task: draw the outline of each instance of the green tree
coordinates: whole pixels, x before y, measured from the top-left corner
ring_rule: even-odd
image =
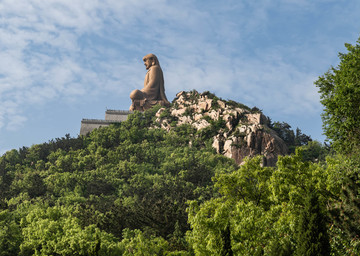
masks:
[[[357,156],[353,156],[335,155],[335,156],[327,158],[327,170],[329,179],[335,186],[332,187],[333,194],[328,203],[328,211],[332,226],[329,233],[331,237],[331,244],[334,255],[360,255],[360,240],[358,235],[360,232],[360,186],[359,182],[360,172],[360,162]]]
[[[330,158],[327,158],[327,169],[330,179],[335,184],[340,185],[328,203],[329,211],[332,223],[331,236],[332,236],[331,243],[334,255],[358,255],[360,246],[358,237],[360,224],[359,223],[360,210],[359,195],[359,181],[360,174],[359,170],[360,136],[360,49],[360,37],[355,45],[345,44],[347,51],[346,53],[339,53],[340,64],[335,68],[333,67],[315,82],[318,87],[324,109],[322,116],[325,135],[331,141],[331,145],[338,154]]]
[[[292,256],[294,252],[290,242],[289,240],[285,240],[283,244],[280,243],[279,239],[275,239],[271,247],[270,246],[269,256]]]
[[[276,131],[280,138],[284,140],[285,144],[288,146],[289,150],[290,153],[294,153],[296,147],[306,145],[308,144],[308,142],[312,141],[311,137],[307,135],[302,133],[301,129],[297,128],[295,132],[291,129],[291,127],[288,123],[284,122],[273,122],[275,123],[270,123],[270,128],[271,128],[275,131]]]
[[[19,226],[16,222],[15,214],[12,213],[7,210],[3,211],[0,211],[0,256],[14,255],[18,255],[19,251],[19,247],[22,241],[21,231]]]
[[[94,224],[83,228],[79,224],[78,219],[71,216],[69,208],[55,206],[44,209],[38,207],[28,213],[29,214],[21,220],[22,233],[24,240],[20,246],[20,255],[120,255],[121,251],[121,246],[114,236],[98,229]]]
[[[123,239],[120,244],[120,246],[123,250],[121,255],[128,256],[133,256],[131,255],[140,256],[164,255],[169,246],[168,242],[164,239],[160,237],[148,236],[139,230],[135,230],[123,229]]]
[[[301,146],[303,159],[305,161],[320,162],[324,162],[327,155],[331,155],[331,148],[326,144],[321,144],[320,142],[316,141],[309,141],[307,145],[305,145]]]
[[[287,146],[294,146],[295,136],[294,132],[295,131],[291,130],[291,126],[288,123],[284,122],[274,122],[274,123],[270,125],[272,129],[276,131],[281,139],[283,139]]]
[[[333,67],[316,81],[315,83],[319,90],[321,101],[324,107],[324,111],[322,115],[324,132],[328,139],[330,139],[334,148],[339,151],[347,153],[359,148],[360,142],[360,37],[355,46],[345,43],[348,53],[339,53],[340,64],[335,68]]]
[[[304,209],[301,214],[299,223],[297,241],[297,248],[296,253],[300,256],[325,256],[330,255],[330,251],[329,236],[328,238],[325,216],[320,205],[319,198],[316,191],[311,191],[306,198],[305,205]]]
[[[188,209],[189,215],[189,220],[192,230],[187,233],[187,238],[194,251],[195,255],[262,255],[264,247],[268,246],[275,232],[273,228],[273,225],[280,215],[281,209],[278,207],[271,208],[269,199],[270,195],[269,184],[272,169],[267,167],[260,167],[261,157],[257,157],[249,160],[237,170],[230,173],[222,173],[215,176],[215,187],[218,188],[221,195],[219,198],[214,197],[200,205],[196,201],[191,201]]]

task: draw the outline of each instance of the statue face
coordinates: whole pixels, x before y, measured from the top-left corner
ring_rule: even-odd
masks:
[[[148,58],[147,58],[145,59],[144,60],[144,64],[147,70],[152,66],[152,61],[153,63],[152,59]]]

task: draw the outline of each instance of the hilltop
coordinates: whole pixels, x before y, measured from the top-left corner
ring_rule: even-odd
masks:
[[[190,92],[179,92],[174,99],[170,108],[160,108],[156,114],[157,118],[155,122],[168,131],[174,127],[178,127],[182,125],[190,125],[196,129],[198,136],[206,138],[212,137],[213,142],[212,145],[217,152],[235,160],[236,164],[243,164],[245,157],[253,157],[257,155],[263,155],[263,164],[267,166],[274,166],[279,155],[285,155],[289,153],[289,149],[283,140],[279,136],[276,131],[270,128],[270,118],[266,117],[259,109],[255,108],[251,109],[243,104],[232,101],[228,101],[220,99],[210,92],[199,93],[194,90]]]

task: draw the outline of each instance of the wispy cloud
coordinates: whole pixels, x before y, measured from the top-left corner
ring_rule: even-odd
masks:
[[[30,117],[25,110],[31,106],[43,106],[50,102],[63,101],[70,103],[87,99],[106,98],[110,95],[128,95],[132,90],[141,86],[145,71],[140,58],[150,52],[157,54],[164,71],[167,93],[170,97],[183,90],[213,91],[221,97],[240,101],[251,106],[257,105],[267,111],[288,115],[320,114],[320,107],[317,93],[312,81],[325,70],[324,66],[331,65],[337,57],[337,49],[330,39],[334,29],[351,25],[355,30],[356,10],[360,10],[360,4],[353,0],[341,9],[342,2],[327,0],[315,2],[309,0],[247,1],[226,0],[222,2],[214,1],[176,1],[159,0],[145,1],[89,0],[26,0],[2,0],[0,7],[0,129],[13,130],[23,126]],[[327,6],[326,18],[318,17],[322,6]],[[342,21],[337,13],[338,11],[347,16]],[[329,28],[328,23],[334,22],[334,28]],[[336,40],[343,40],[341,34]]]
[[[95,71],[87,70],[78,60],[81,53],[81,47],[78,42],[80,36],[90,31],[96,31],[100,20],[96,15],[91,17],[96,12],[98,1],[52,1],[11,1],[5,0],[0,3],[0,60],[0,96],[1,124],[8,129],[12,130],[19,126],[23,125],[27,118],[23,111],[25,105],[32,104],[43,104],[50,100],[58,98],[76,97],[85,93],[87,82],[84,78]]]

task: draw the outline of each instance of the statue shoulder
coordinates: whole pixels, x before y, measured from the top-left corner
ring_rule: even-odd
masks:
[[[148,74],[151,76],[155,76],[160,75],[162,74],[162,70],[160,66],[156,65],[152,66],[151,66],[148,71]]]
[[[149,70],[152,71],[159,71],[160,70],[161,71],[162,70],[160,66],[158,65],[155,65],[151,66]]]

